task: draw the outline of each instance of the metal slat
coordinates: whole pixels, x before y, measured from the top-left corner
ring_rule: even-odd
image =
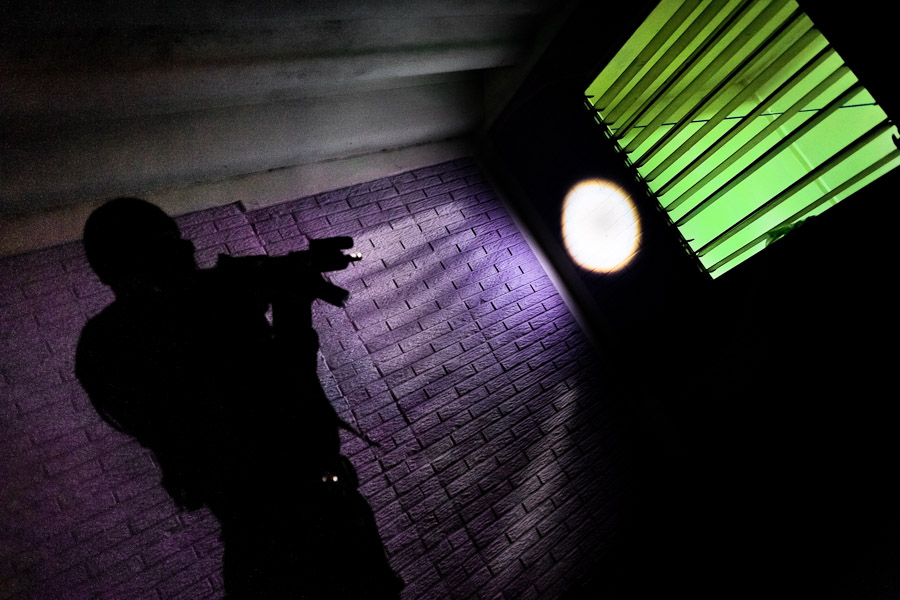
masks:
[[[651,68],[643,75],[639,81],[610,112],[604,119],[609,125],[617,123],[623,118],[625,112],[637,104],[640,97],[687,47],[693,42],[705,28],[721,11],[725,7],[725,3],[718,3],[714,1],[699,13],[697,17]],[[625,126],[618,128],[617,137],[621,137],[643,114],[653,103],[660,93],[658,89],[655,94],[632,114]],[[746,0],[734,10],[742,10],[747,4]]]
[[[694,218],[701,212],[767,163],[813,127],[826,118],[857,94],[865,89],[857,82],[833,100],[811,118],[801,124],[727,182],[676,221],[676,225],[680,226]],[[707,183],[741,158],[750,150],[770,135],[833,84],[830,76],[776,119],[708,175],[675,201],[679,204],[698,189]],[[842,69],[849,71],[846,67],[840,67],[833,75]]]
[[[702,256],[718,247],[742,231],[758,219],[781,204],[800,190],[824,175],[858,150],[876,139],[893,126],[889,119],[884,119],[852,142],[770,200],[740,220],[735,224],[708,242],[695,252],[698,256]]]
[[[656,191],[657,196],[661,196],[666,193],[707,160],[726,144],[739,134],[770,106],[782,98],[831,57],[835,55],[835,51],[829,46],[820,51],[816,56],[811,59],[797,72],[756,105],[752,111],[744,117],[730,130],[711,146],[705,150],[688,165]]]
[[[618,95],[675,32],[695,9],[700,4],[700,0],[688,0],[668,19],[664,25],[628,66],[594,104],[602,112],[606,106],[615,99]]]
[[[766,27],[787,4],[787,0],[775,0],[770,3],[746,26],[739,33],[726,47],[717,53],[711,63],[705,68],[654,117],[639,134],[626,145],[625,152],[634,152],[667,121],[671,120],[676,112],[729,61],[733,59],[751,40],[752,34]],[[740,20],[736,18],[718,34],[720,40],[733,31],[739,29],[738,25]],[[712,43],[695,59],[695,65],[712,53],[716,44]],[[671,88],[674,88],[677,82],[685,78],[692,69],[685,69]],[[802,14],[798,9],[795,16]],[[742,35],[749,31],[751,35]]]
[[[726,33],[732,29],[743,14],[753,3],[745,1],[736,7],[715,27],[714,31],[695,48],[687,59],[681,62],[677,69],[659,86],[651,96],[617,133],[617,139],[623,139],[631,129],[637,127],[637,123],[653,109],[664,95],[674,88],[693,67],[722,37]]]
[[[651,66],[625,96],[609,109],[608,114],[604,115],[604,120],[611,125],[617,123],[627,115],[629,110],[639,110],[641,106],[637,103],[640,97],[690,44],[714,18],[725,5],[720,5],[717,10],[712,9],[710,4],[701,9],[694,20]],[[625,131],[624,127],[618,129]]]
[[[645,178],[648,182],[652,182],[712,130],[728,117],[730,113],[738,108],[791,61],[807,48],[814,41],[822,38],[816,29],[810,29],[785,52],[748,84],[697,131],[672,152]]]
[[[900,149],[896,149],[890,153],[830,191],[814,202],[793,214],[765,233],[760,235],[740,248],[719,261],[712,266],[707,268],[708,272],[713,272],[740,256],[766,239],[770,232],[784,226],[795,223],[820,206],[841,194],[895,160],[900,159]]]
[[[776,61],[786,65],[785,57],[795,56],[799,47],[804,48],[820,37],[801,11],[797,10],[780,26],[758,45],[750,54],[686,112],[684,116],[634,162],[639,169],[646,164],[690,125],[701,111],[731,84],[750,70],[773,45],[797,35],[797,29],[805,27],[800,36],[791,47],[790,51],[780,55]],[[665,161],[676,160],[694,144],[690,140],[699,139],[692,135],[689,140],[680,144],[678,148],[669,153]],[[756,88],[754,82],[742,87],[747,95],[752,94]],[[729,111],[724,112],[720,111],[723,119]],[[709,131],[704,125],[700,131]],[[651,182],[653,173],[647,179]],[[733,99],[727,106],[732,107]],[[768,68],[762,72],[768,72]]]

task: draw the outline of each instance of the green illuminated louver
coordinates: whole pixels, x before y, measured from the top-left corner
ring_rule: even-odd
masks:
[[[707,271],[715,278],[762,249],[779,232],[835,204],[900,164],[900,152],[892,136],[895,127],[794,0],[662,0],[585,92],[599,122],[644,179]]]

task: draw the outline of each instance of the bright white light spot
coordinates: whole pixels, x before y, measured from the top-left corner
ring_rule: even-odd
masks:
[[[596,179],[581,182],[571,189],[564,200],[562,214],[562,230],[564,243],[569,253],[577,264],[586,269],[597,272],[607,273],[621,269],[629,263],[637,251],[640,238],[640,227],[637,211],[628,194],[619,186],[608,181]]]

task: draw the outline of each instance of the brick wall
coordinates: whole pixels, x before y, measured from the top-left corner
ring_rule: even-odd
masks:
[[[183,234],[195,241],[202,266],[210,266],[218,254],[278,254],[305,248],[309,237],[352,235],[365,259],[331,278],[354,294],[344,310],[319,304],[314,317],[322,340],[321,378],[339,413],[380,444],[374,448],[348,436],[343,447],[361,473],[362,490],[373,507],[393,565],[409,583],[403,598],[558,598],[616,534],[619,456],[611,414],[597,396],[598,380],[593,355],[581,331],[515,225],[472,161],[463,159],[247,213],[236,204],[180,217]],[[207,512],[179,513],[158,484],[159,474],[148,452],[99,421],[72,374],[74,346],[84,321],[110,301],[111,295],[88,270],[79,243],[0,260],[0,599],[103,598],[218,598],[222,592],[217,524]]]

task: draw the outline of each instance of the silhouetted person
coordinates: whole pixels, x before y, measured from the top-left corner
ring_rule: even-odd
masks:
[[[318,297],[339,305],[347,293],[323,280],[321,271],[343,269],[354,257],[344,255],[334,243],[311,241],[310,250],[283,257],[221,258],[215,269],[197,269],[191,242],[181,239],[176,223],[157,207],[139,199],[119,198],[99,207],[87,221],[83,235],[87,259],[96,273],[115,292],[115,301],[85,325],[77,351],[75,372],[100,415],[112,426],[134,437],[154,453],[163,474],[163,485],[182,508],[208,506],[221,522],[225,548],[224,567],[226,590],[230,598],[398,598],[402,583],[389,566],[369,507],[358,491],[355,470],[340,453],[339,420],[316,379],[318,338],[311,324],[311,303]],[[343,237],[336,245],[349,248],[350,240]],[[265,316],[271,306],[272,324]]]

